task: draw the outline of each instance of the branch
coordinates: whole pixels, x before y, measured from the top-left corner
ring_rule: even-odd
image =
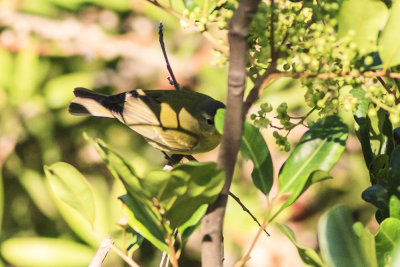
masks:
[[[228,35],[230,50],[230,60],[228,76],[228,92],[224,132],[218,158],[218,166],[225,170],[226,176],[224,187],[215,203],[209,205],[206,215],[203,219],[201,228],[202,242],[202,266],[222,266],[224,257],[223,248],[223,240],[222,233],[224,216],[235,164],[243,130],[244,113],[243,112],[243,98],[245,86],[246,74],[247,39],[249,32],[249,25],[258,8],[259,0],[241,0],[230,22]]]
[[[94,257],[89,265],[89,267],[101,267],[102,265],[102,263],[107,255],[111,247],[111,244],[113,244],[113,241],[110,236],[106,236],[108,237],[104,238],[99,247]]]
[[[170,84],[174,86],[176,90],[180,90],[180,86],[175,77],[169,62],[165,47],[164,41],[163,38],[163,26],[162,22],[160,22],[159,27],[159,40],[160,44],[166,63],[168,71],[172,79],[172,82],[168,77]]]
[[[382,70],[374,71],[367,71],[363,72],[357,71],[356,70],[348,72],[340,73],[308,73],[284,72],[275,70],[269,75],[273,78],[289,77],[292,78],[309,78],[330,79],[342,77],[387,77],[396,79],[400,79],[400,73],[394,72],[380,71]]]
[[[241,206],[243,210],[251,216],[251,217],[258,225],[260,227],[262,226],[255,216],[251,213],[248,209],[241,201],[238,197],[231,192],[229,192],[229,195]],[[263,229],[265,233],[269,236],[271,235],[264,229]]]

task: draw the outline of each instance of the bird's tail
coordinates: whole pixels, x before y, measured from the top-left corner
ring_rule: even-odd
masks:
[[[83,116],[87,116],[106,117],[112,118],[114,117],[109,109],[103,106],[102,101],[107,98],[107,96],[100,94],[84,88],[79,87],[74,89],[74,95],[77,97],[69,104],[69,113],[73,115]]]

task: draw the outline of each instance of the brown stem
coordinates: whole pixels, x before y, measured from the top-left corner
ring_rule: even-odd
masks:
[[[243,98],[245,86],[246,74],[247,39],[249,32],[249,25],[258,8],[259,0],[241,0],[230,22],[228,37],[230,49],[230,61],[228,75],[228,92],[226,113],[224,131],[218,158],[218,166],[225,170],[226,177],[224,186],[216,202],[210,205],[202,222],[201,230],[202,240],[202,266],[222,266],[224,257],[223,248],[223,238],[222,234],[224,217],[229,190],[231,184],[235,164],[243,130],[244,113],[243,112]]]
[[[159,27],[159,41],[163,54],[164,58],[166,62],[167,69],[171,77],[172,81],[171,81],[169,77],[168,79],[170,83],[170,84],[174,86],[176,90],[180,90],[180,86],[176,79],[171,66],[168,59],[167,53],[165,47],[163,36],[163,26],[162,22],[160,22]]]

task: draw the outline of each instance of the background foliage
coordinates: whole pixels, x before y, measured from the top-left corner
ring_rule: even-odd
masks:
[[[120,220],[125,211],[117,198],[125,193],[122,184],[114,179],[90,143],[81,136],[85,130],[89,136],[103,139],[109,146],[131,162],[139,176],[143,176],[146,171],[164,163],[162,154],[144,143],[142,139],[122,125],[106,119],[72,117],[67,112],[73,88],[79,86],[97,89],[105,93],[117,93],[135,88],[164,89],[172,88],[166,79],[168,75],[158,42],[157,27],[160,20],[164,23],[166,44],[173,69],[181,86],[189,90],[197,90],[223,101],[226,93],[225,38],[227,23],[235,8],[235,2],[230,2],[213,17],[203,15],[220,5],[219,1],[206,1],[210,6],[202,5],[197,1],[171,1],[174,11],[181,15],[181,20],[176,19],[171,10],[163,10],[144,1],[60,0],[34,0],[13,1],[3,0],[0,4],[0,162],[2,185],[1,261],[3,265],[12,264],[22,266],[75,266],[88,265],[103,236],[111,233],[117,245],[124,249],[135,241],[126,222]],[[334,178],[315,185],[279,216],[276,225],[268,229],[273,238],[260,237],[248,266],[264,266],[267,262],[276,266],[302,266],[308,258],[314,266],[322,261],[309,248],[317,248],[316,224],[322,213],[335,204],[346,204],[350,210],[339,208],[321,219],[320,233],[336,219],[345,221],[349,227],[342,229],[330,228],[337,237],[348,231],[350,240],[338,241],[352,244],[360,238],[371,239],[371,233],[358,223],[351,228],[351,215],[375,232],[378,227],[372,206],[361,199],[361,194],[371,183],[364,159],[376,162],[372,171],[372,190],[379,190],[379,177],[384,177],[380,162],[388,162],[388,157],[381,160],[382,141],[385,136],[383,122],[398,123],[397,97],[392,98],[375,82],[365,90],[346,91],[346,85],[355,86],[365,81],[299,79],[294,75],[274,80],[261,97],[260,103],[267,101],[267,105],[251,109],[257,127],[280,123],[290,131],[289,142],[284,138],[285,132],[270,128],[262,131],[269,147],[276,177],[282,164],[290,154],[281,152],[300,142],[295,151],[300,151],[312,131],[300,138],[307,129],[302,124],[292,130],[287,115],[302,116],[316,105],[320,115],[330,115],[337,110],[350,129],[346,149],[339,162],[329,175]],[[277,1],[284,12],[276,14],[275,20],[295,22],[297,29],[281,23],[274,40],[281,44],[290,39],[290,45],[281,45],[279,55],[278,70],[305,74],[362,70],[399,65],[399,57],[388,54],[396,40],[390,37],[397,18],[390,16],[383,31],[380,22],[389,14],[398,14],[399,1],[323,1],[324,8],[315,8],[314,1],[300,1],[314,9],[314,13],[303,13],[289,1]],[[231,190],[260,218],[264,217],[267,204],[264,196],[257,188],[266,194],[277,192],[277,186],[262,179],[251,177],[251,142],[243,141],[242,153]],[[43,170],[71,172],[70,177],[80,177],[73,168],[53,164],[59,161],[67,162],[79,170],[89,181],[77,178],[76,186],[97,202],[95,219],[86,212],[69,206],[55,198]],[[226,261],[229,266],[243,255],[257,231],[257,227],[235,202],[229,202],[226,218]],[[255,18],[249,40],[251,52],[257,60],[249,69],[250,74],[268,67],[271,52],[266,19],[272,10],[264,2]],[[144,266],[157,266],[162,254],[145,241],[133,257]],[[199,242],[194,234],[180,261],[182,266],[199,266]],[[375,241],[378,247],[390,247],[384,233],[399,221],[391,218],[380,228]],[[314,27],[312,36],[301,30],[307,27],[307,15],[314,15],[317,21],[326,18],[337,23]],[[377,49],[367,42],[370,35],[376,37],[381,29],[380,42],[385,48],[378,63],[375,54],[367,54]],[[346,126],[327,124],[329,132],[339,139],[348,135],[341,130]],[[290,185],[293,174],[283,167],[279,186]],[[365,118],[366,114],[379,120],[370,123],[357,119],[357,132],[354,126],[352,113],[358,106],[357,118]],[[309,166],[299,181],[306,186],[312,173],[323,168]],[[369,132],[371,127],[378,130],[377,138],[357,139],[356,133]],[[123,266],[122,260],[111,252],[106,261],[107,266]],[[350,41],[338,44],[338,39],[355,30],[354,45]],[[378,104],[363,109],[364,91]],[[212,39],[200,34],[209,21],[216,21],[207,30],[217,37]],[[334,258],[336,250],[326,247],[321,252],[328,259]],[[389,201],[382,206],[383,217],[396,212],[395,208],[389,211]],[[216,160],[214,152],[199,156],[199,161]],[[320,245],[330,238],[326,231],[318,237]],[[260,166],[273,166],[265,153]],[[297,192],[283,205],[288,206],[303,192]],[[314,182],[327,178],[328,173],[317,173]],[[279,193],[292,193],[299,187],[289,186]],[[357,10],[361,15],[346,16],[345,10]],[[376,205],[379,201],[373,191],[369,200]],[[309,122],[315,122],[318,116],[315,112],[309,116]],[[82,199],[89,211],[92,200]],[[247,124],[248,137],[256,130]],[[378,262],[384,264],[384,255],[377,254]],[[327,142],[324,146],[335,151],[334,144]],[[344,89],[340,94],[336,86],[339,82]],[[185,28],[196,19],[196,27]],[[364,15],[375,20],[361,20]],[[372,146],[370,155],[365,149]],[[338,155],[345,148],[338,147]],[[80,214],[87,216],[87,221],[82,219]],[[68,196],[68,191],[57,194]],[[299,12],[294,19],[292,12]],[[326,38],[334,35],[337,39]],[[287,161],[296,162],[292,157]],[[333,59],[337,64],[329,64]]]

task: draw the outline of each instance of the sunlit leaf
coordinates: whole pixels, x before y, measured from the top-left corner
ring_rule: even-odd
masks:
[[[379,39],[379,43],[380,49],[379,51],[381,59],[382,59],[384,68],[389,68],[387,67],[395,66],[400,64],[400,33],[398,29],[398,25],[400,24],[400,1],[393,1],[391,8],[389,12],[389,17],[384,28],[383,29]]]
[[[56,208],[54,204],[51,200],[51,196],[50,196],[45,183],[45,179],[43,179],[43,174],[39,174],[39,173],[33,170],[29,169],[25,169],[22,173],[18,178],[22,185],[30,196],[36,205],[44,214],[50,218],[55,218],[57,213],[56,212]]]
[[[387,218],[381,223],[378,231],[375,236],[376,250],[379,266],[385,266],[390,258],[388,256],[396,246],[400,239],[400,220],[393,218]]]
[[[296,200],[304,190],[305,187],[310,185],[310,181],[314,180],[319,181],[312,175],[317,171],[328,172],[336,163],[344,150],[348,134],[348,129],[346,125],[342,123],[339,117],[331,116],[320,120],[308,131],[304,134],[296,148],[293,151],[285,163],[280,173],[278,182],[279,184],[279,192],[281,195],[288,194],[288,198],[282,207],[273,217]]]
[[[375,245],[375,241],[374,237],[368,228],[363,226],[364,225],[360,222],[356,222],[353,226],[353,230],[358,237],[359,243],[359,244],[367,263],[368,261],[369,267],[378,267]]]
[[[95,205],[94,198],[91,186],[79,171],[69,164],[63,162],[60,162],[44,167],[46,175],[55,196],[66,204],[80,213],[89,223],[93,225],[95,216]]]
[[[169,178],[160,183],[156,182],[159,185],[157,193],[154,195],[160,203],[161,208],[165,209],[166,218],[170,221],[172,228],[178,227],[187,221],[195,212],[199,208],[205,204],[209,204],[214,202],[218,196],[224,183],[225,174],[222,170],[217,168],[216,163],[212,162],[190,162],[176,165],[172,171],[163,173],[169,174]],[[162,176],[161,172],[151,172],[145,177],[146,185],[154,182],[158,177]]]
[[[318,225],[318,238],[322,255],[327,265],[327,266],[344,267],[361,267],[368,266],[357,238],[352,229],[352,221],[350,211],[346,208],[342,206],[333,209],[323,216],[321,218]]]
[[[376,0],[345,0],[341,5],[338,16],[338,36],[341,37],[345,36],[351,31],[353,32],[352,41],[354,41],[358,49],[363,49],[367,52],[370,52],[378,37],[378,34],[386,20],[388,11],[386,6],[382,1]]]
[[[394,195],[392,195],[390,199],[389,204],[390,217],[397,219],[400,219],[400,201],[398,197]]]
[[[159,222],[161,221],[160,215],[155,212],[148,206],[144,205],[140,202],[133,196],[127,194],[120,197],[120,198],[127,207],[125,210],[127,217],[129,226],[149,241],[160,250],[167,252],[169,251],[168,245],[164,242],[166,234],[167,234]]]
[[[56,266],[61,267],[88,266],[96,252],[88,247],[79,243],[68,240],[63,240],[59,238],[12,238],[3,242],[1,246],[1,254],[8,262],[15,266],[28,267],[51,267]]]

